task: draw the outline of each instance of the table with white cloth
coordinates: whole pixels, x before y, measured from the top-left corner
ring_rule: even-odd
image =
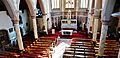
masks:
[[[61,34],[64,35],[72,35],[73,31],[74,30],[61,30]]]

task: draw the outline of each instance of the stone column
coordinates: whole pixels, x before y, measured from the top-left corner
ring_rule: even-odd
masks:
[[[80,1],[76,0],[76,18],[77,20],[78,15],[79,3],[79,2]]]
[[[93,30],[94,26],[93,28],[94,24],[94,16],[92,14],[91,18],[90,22],[91,21],[90,25],[91,31],[89,32],[93,33],[94,29]]]
[[[90,33],[90,26],[93,26],[91,25],[92,23],[91,19],[92,21],[91,15],[92,17],[92,8],[93,0],[90,0],[89,5],[89,9],[88,16],[87,25],[88,33]]]
[[[85,23],[83,21],[82,24],[82,30],[84,30]]]
[[[95,4],[94,17],[94,26],[93,33],[93,37],[92,41],[96,41],[97,37],[98,25],[100,13],[100,9],[102,8],[102,0],[95,0]]]
[[[58,26],[59,15],[57,18],[57,28]]]
[[[20,50],[24,50],[24,48],[22,38],[19,25],[19,16],[16,18],[14,18],[13,23],[14,23],[14,27],[16,32],[17,38],[19,49]]]
[[[98,49],[99,56],[97,57],[103,57],[104,53],[104,50],[106,38],[108,27],[108,22],[109,24],[111,14],[113,10],[114,6],[116,0],[103,0],[102,14],[101,17],[102,24],[101,33],[99,47],[99,51]]]
[[[50,13],[52,9],[52,5],[51,0],[47,0],[48,1],[48,5],[49,7],[48,8]]]
[[[92,41],[97,41],[97,36],[98,24],[99,19],[94,19],[94,25],[93,36]]]
[[[45,31],[48,35],[47,23],[46,16],[43,16],[43,20],[45,28],[44,32]]]
[[[48,0],[49,3],[48,4],[49,8],[48,6],[49,10],[49,14],[48,12],[49,20],[48,22],[50,23],[47,25],[50,30],[52,27],[52,25],[51,18],[52,20],[51,16],[52,8],[52,4],[51,0]]]
[[[66,0],[62,0],[62,18],[64,18],[64,11],[65,3],[64,5],[65,1]]]
[[[53,17],[54,27],[56,26],[55,23],[55,18],[57,17]]]
[[[98,54],[99,52],[99,56],[103,56],[104,54],[104,50],[106,38],[108,27],[108,22],[106,21],[107,22],[102,22],[101,34],[100,39],[99,50]]]
[[[37,27],[36,18],[36,16],[31,16],[33,25],[34,37],[36,39],[38,39]]]

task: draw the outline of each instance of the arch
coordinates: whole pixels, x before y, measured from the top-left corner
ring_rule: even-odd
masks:
[[[10,42],[8,34],[8,31],[5,29],[1,29],[0,32],[0,44],[3,44],[1,45],[0,46],[2,46],[10,43]]]
[[[42,13],[45,14],[45,8],[44,8],[42,0],[38,0],[38,2],[40,6]]]
[[[31,0],[25,0],[28,6],[31,16],[36,16],[36,13],[33,12],[36,11],[34,8]],[[45,14],[45,12],[42,0],[37,0],[38,4],[39,3],[42,13]]]
[[[14,13],[13,9],[14,9],[10,2],[8,1],[10,0],[2,0],[6,7],[9,14],[12,19],[14,18]]]
[[[36,13],[33,12],[36,11],[34,8],[31,0],[25,0],[28,6],[31,16],[36,16]]]
[[[6,35],[8,36],[8,31],[6,29],[0,29],[0,32],[2,31],[4,31],[5,33],[7,33]],[[1,34],[1,33],[0,34]]]
[[[23,24],[23,20],[20,14],[19,16],[19,24]]]

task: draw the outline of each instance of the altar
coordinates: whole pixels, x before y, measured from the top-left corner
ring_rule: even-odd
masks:
[[[61,22],[61,29],[68,29],[77,30],[77,20],[75,19],[62,19]]]
[[[74,30],[61,30],[61,34],[64,35],[72,35],[73,31]]]
[[[67,16],[67,18],[66,19],[62,19],[61,22],[61,29],[64,29],[62,30],[67,29],[77,30],[77,19],[71,18],[71,10],[69,10]]]

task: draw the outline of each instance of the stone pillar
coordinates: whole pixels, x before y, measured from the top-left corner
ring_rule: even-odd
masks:
[[[54,28],[56,26],[55,23],[55,17],[53,17]]]
[[[57,18],[57,28],[58,26],[59,15]]]
[[[90,21],[91,21],[90,26],[91,29],[90,32],[93,33],[94,29],[93,30],[94,26],[93,28],[94,24],[94,16],[92,14]]]
[[[92,18],[91,20],[92,12],[92,8],[93,0],[90,0],[89,5],[89,9],[88,16],[87,25],[88,33],[90,33],[90,26],[92,26],[91,23],[92,25],[92,20],[91,22]]]
[[[102,8],[102,0],[95,0],[95,4],[94,17],[94,23],[93,27],[94,25],[93,32],[93,36],[92,41],[96,41],[97,37],[98,25],[100,13],[100,9]]]
[[[108,27],[108,22],[109,24],[111,14],[113,10],[114,6],[116,0],[103,0],[102,13],[101,18],[102,24],[101,33],[99,47],[99,51],[98,49],[99,56],[97,57],[103,57],[104,53],[104,50],[106,38]]]
[[[47,0],[48,1],[48,5],[49,7],[48,8],[50,13],[52,9],[52,5],[51,0]]]
[[[79,3],[79,2],[80,1],[76,0],[76,18],[77,20],[78,15]]]
[[[106,39],[107,31],[108,30],[108,22],[102,22],[103,24],[102,24],[101,33],[100,39],[99,50],[98,54],[99,52],[99,56],[103,56],[104,52],[105,43]],[[103,23],[107,23],[107,24],[105,24]]]
[[[65,3],[64,5],[65,1],[66,0],[62,0],[62,18],[64,18],[64,11]]]
[[[22,38],[19,25],[19,17],[16,17],[18,18],[13,20],[14,26],[16,32],[17,38],[19,49],[20,50],[24,50],[24,48]]]
[[[47,24],[47,20],[44,20],[45,30],[46,33],[48,34]]]
[[[48,0],[49,3],[48,4],[49,8],[48,6],[49,10],[49,14],[48,12],[49,20],[48,22],[50,23],[47,25],[49,30],[50,28],[51,30],[52,26],[51,18],[52,20],[51,16],[52,8],[52,4],[51,0]]]
[[[82,30],[84,30],[85,22],[82,22]]]
[[[36,16],[31,16],[33,25],[34,37],[36,39],[38,39],[37,27],[36,18]]]
[[[93,36],[92,41],[97,41],[97,36],[98,24],[99,19],[94,19],[94,25]]]
[[[45,30],[44,30],[48,35],[47,23],[46,16],[43,16],[43,25],[45,26]]]

